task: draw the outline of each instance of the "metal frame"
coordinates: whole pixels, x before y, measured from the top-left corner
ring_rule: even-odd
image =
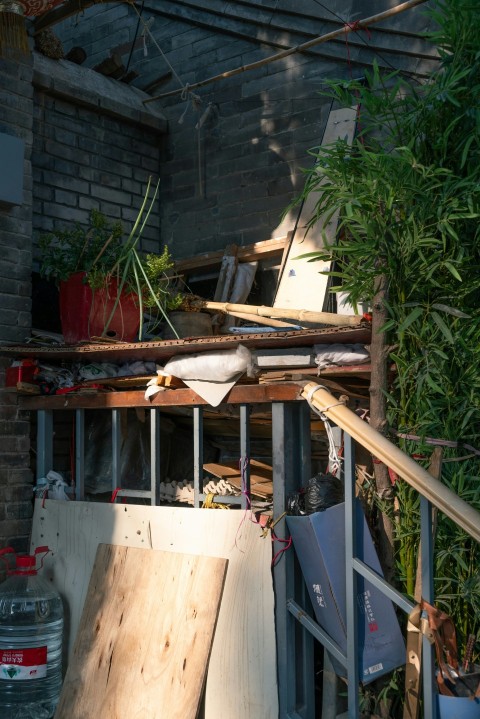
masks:
[[[355,505],[355,459],[354,442],[349,435],[345,433],[344,440],[345,455],[344,468],[345,494],[345,555],[347,610],[346,620],[347,626],[347,653],[343,653],[328,635],[311,617],[306,607],[298,604],[292,596],[295,588],[291,580],[281,583],[282,595],[289,597],[285,604],[287,610],[324,648],[346,667],[348,678],[348,712],[341,716],[347,716],[351,719],[359,719],[359,690],[360,684],[357,657],[358,635],[356,597],[356,581],[359,574],[365,578],[381,591],[403,611],[409,614],[414,605],[383,578],[371,569],[356,556]],[[429,602],[433,602],[433,555],[432,510],[431,503],[421,496],[421,539],[423,596]],[[437,719],[437,706],[435,696],[434,664],[433,649],[425,637],[423,643],[422,675],[423,681],[423,709],[425,719]],[[284,683],[290,686],[281,704],[280,717],[284,719],[296,719],[304,714],[299,713],[296,707],[297,700],[293,698],[293,689],[296,681],[292,678],[292,662],[282,663],[282,657],[279,657],[279,677],[280,697]],[[294,643],[292,639],[293,629],[287,622],[285,654],[290,657]]]
[[[348,678],[348,712],[345,716],[355,719],[359,716],[359,681],[357,660],[357,613],[354,599],[357,576],[361,575],[387,596],[404,612],[409,613],[414,605],[357,557],[355,542],[355,455],[353,438],[344,433],[345,525],[345,558],[347,598],[347,649],[345,654],[311,616],[313,612],[294,551],[280,552],[273,568],[277,646],[277,670],[279,693],[279,715],[281,719],[312,719],[316,718],[314,671],[314,640],[318,641],[325,649],[325,667],[328,671],[330,654],[347,668]],[[271,401],[272,431],[272,455],[274,484],[273,503],[273,517],[278,518],[286,511],[288,495],[297,490],[311,475],[310,408],[307,401]],[[432,504],[421,495],[421,543],[423,596],[428,602],[433,603],[433,563]],[[142,492],[122,488],[117,493],[121,496],[149,497],[152,504],[159,504],[160,468],[160,409],[149,407],[151,446],[151,490]],[[43,477],[52,466],[53,452],[53,410],[37,407],[38,426],[37,437],[37,477]],[[203,406],[191,405],[193,410],[194,470],[194,504],[200,507],[203,500]],[[436,719],[435,681],[432,646],[424,638],[423,649],[423,702],[425,719]],[[76,467],[76,499],[84,497],[84,407],[76,405],[75,409]],[[242,508],[248,506],[250,438],[250,405],[238,401],[240,408],[240,457],[246,464],[246,490],[242,497]],[[113,488],[118,489],[118,468],[120,445],[120,420],[118,406],[110,408],[112,419],[112,436]],[[281,519],[275,526],[274,553],[286,545],[289,537],[285,520]],[[329,711],[328,717],[337,715]]]

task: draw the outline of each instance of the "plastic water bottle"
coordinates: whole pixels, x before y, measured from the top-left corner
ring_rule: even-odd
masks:
[[[37,574],[37,555],[49,553],[47,547],[36,548],[34,555],[16,555],[12,548],[0,549],[0,556],[3,560],[6,554],[15,554],[15,568],[8,571],[9,577],[0,586],[0,719],[50,719],[54,715],[62,684],[63,605],[61,597],[48,581]]]

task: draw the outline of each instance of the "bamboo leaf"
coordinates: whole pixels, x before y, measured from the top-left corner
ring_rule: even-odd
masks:
[[[444,265],[449,271],[458,281],[462,282],[462,279],[455,267],[448,261],[444,261]]]
[[[462,318],[466,318],[470,319],[472,315],[469,315],[455,308],[453,308],[444,304],[438,303],[433,303],[432,308],[439,310],[456,317]]]
[[[406,318],[398,327],[398,332],[401,333],[411,325],[423,314],[424,310],[422,306],[416,306],[412,311]]]
[[[442,333],[445,339],[451,344],[455,343],[454,342],[453,336],[449,328],[441,316],[436,312],[431,312],[431,316],[435,323]]]
[[[443,389],[434,381],[430,374],[426,374],[425,377],[425,381],[431,388],[432,389],[439,394],[444,395],[445,393]]]

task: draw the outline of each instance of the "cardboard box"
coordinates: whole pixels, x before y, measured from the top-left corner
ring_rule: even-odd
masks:
[[[317,622],[339,646],[345,654],[347,645],[346,612],[344,502],[321,512],[305,516],[287,516],[287,523],[314,609]],[[357,574],[358,642],[359,677],[366,684],[404,664],[406,660],[406,648],[393,603],[369,582]],[[357,502],[357,556],[376,572],[383,575],[361,506]],[[346,677],[346,669],[332,657],[332,663],[338,676]]]

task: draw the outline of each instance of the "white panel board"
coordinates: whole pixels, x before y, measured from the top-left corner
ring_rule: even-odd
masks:
[[[298,225],[286,259],[274,302],[274,307],[290,309],[304,309],[314,311],[324,311],[329,281],[328,277],[318,273],[331,270],[331,263],[319,262],[310,262],[306,259],[296,259],[302,255],[324,248],[324,240],[322,234],[325,230],[328,244],[335,241],[337,225],[337,215],[327,223],[320,217],[318,222],[305,234],[305,229],[314,212],[315,206],[319,198],[320,190],[309,194],[302,207]],[[330,144],[344,137],[349,144],[354,138],[357,108],[344,108],[330,112],[322,141],[322,147]]]
[[[48,545],[54,554],[47,556],[45,565],[48,574],[66,602],[69,619],[69,649],[71,653],[82,611],[98,544],[105,543],[133,547],[144,547],[174,552],[227,558],[229,562],[223,596],[211,654],[206,684],[205,719],[278,719],[273,585],[271,571],[271,541],[261,538],[260,528],[243,511],[161,507],[83,502],[42,501],[36,499],[32,535],[32,547]]]

